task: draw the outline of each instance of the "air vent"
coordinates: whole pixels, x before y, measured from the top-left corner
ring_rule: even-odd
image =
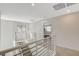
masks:
[[[77,3],[67,3],[67,6],[70,6],[75,4]]]
[[[55,5],[52,7],[56,10],[60,10],[59,9],[65,8],[65,4],[64,3],[60,3]]]
[[[75,4],[77,3],[59,3],[55,5],[52,7],[56,10],[59,10],[70,6]]]

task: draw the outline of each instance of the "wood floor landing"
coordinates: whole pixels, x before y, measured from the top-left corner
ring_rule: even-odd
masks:
[[[79,56],[79,51],[72,50],[65,48],[60,47],[56,47],[56,56]]]

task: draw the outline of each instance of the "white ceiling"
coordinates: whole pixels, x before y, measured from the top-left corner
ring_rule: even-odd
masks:
[[[15,21],[28,22],[29,23],[40,20],[53,17],[65,14],[66,13],[68,12],[65,12],[67,8],[68,10],[70,8],[72,12],[74,11],[78,11],[79,9],[79,4],[66,8],[63,9],[58,11],[53,9],[52,6],[55,4],[53,3],[39,3],[34,5],[36,6],[32,6],[32,4],[30,3],[0,3],[1,17],[2,20],[8,20]],[[72,9],[73,9],[73,10],[72,11]]]

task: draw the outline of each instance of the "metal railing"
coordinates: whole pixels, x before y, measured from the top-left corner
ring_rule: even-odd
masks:
[[[25,45],[12,48],[1,51],[0,50],[0,55],[3,56],[11,56],[9,55],[14,56],[52,56],[54,51],[51,44],[52,40],[50,37],[48,38],[47,38],[33,42],[29,43]]]

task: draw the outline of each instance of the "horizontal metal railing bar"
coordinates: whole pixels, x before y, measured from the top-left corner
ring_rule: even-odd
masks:
[[[15,48],[12,48],[0,51],[0,55],[3,54],[7,53],[11,51],[17,50],[19,47],[19,46]]]
[[[8,53],[8,52],[16,50],[29,45],[35,43],[39,42],[40,41],[45,40],[43,39],[41,40],[35,41],[31,43],[29,43],[23,46],[20,46],[8,49],[0,51],[0,55],[4,53]]]
[[[52,56],[53,52],[51,52],[51,53]],[[50,52],[48,53],[49,55],[50,53]],[[49,51],[50,51],[50,50],[49,49]]]
[[[34,44],[38,42],[43,41],[43,39],[41,40],[35,41],[27,44],[21,47],[22,48],[23,48],[29,45]]]
[[[49,46],[47,45],[45,46],[39,51],[36,52],[39,53],[45,48]]]
[[[46,52],[42,54],[43,56],[47,54],[48,54],[48,50],[46,51],[44,51]]]
[[[43,45],[47,43],[47,42],[43,44],[42,43],[37,45],[37,46],[31,47],[33,48],[28,48],[30,49],[34,48],[40,45]]]
[[[43,54],[43,53],[47,51],[48,50],[44,50],[40,55],[39,53],[39,56]]]
[[[49,45],[45,46],[44,45],[43,49],[42,49],[36,53],[39,53],[47,48],[48,46]],[[45,49],[44,49],[44,48],[45,48]]]
[[[31,48],[27,47],[29,48],[21,48],[23,52],[24,51],[29,50]]]
[[[38,50],[43,47],[47,45],[44,45],[38,48],[36,49]],[[36,51],[37,50],[33,51],[32,53]]]
[[[26,55],[30,54],[32,53],[28,53]],[[37,53],[34,55],[33,56],[37,55]],[[48,46],[44,47],[45,48]],[[42,48],[42,50],[43,50],[43,49]],[[36,52],[36,51],[35,50],[35,52]]]
[[[45,45],[42,46],[38,48],[38,49],[31,52],[31,53],[35,52],[41,48],[42,47],[47,46]],[[23,54],[25,53],[30,54],[26,52],[25,52]]]
[[[31,49],[42,44],[43,43],[45,42],[43,42],[30,48]],[[21,50],[26,50],[26,48],[25,48]],[[28,48],[27,47],[27,49],[28,49]]]
[[[29,54],[36,52],[36,51],[40,49],[38,47],[37,50],[32,51],[31,53],[26,53]],[[46,46],[46,45],[42,45],[44,46],[40,46],[42,47]],[[48,46],[49,45],[47,45],[47,46]]]
[[[44,46],[46,47],[42,47],[44,48],[42,49],[34,55],[34,56],[41,52],[43,50],[49,46]]]
[[[53,52],[51,52],[51,54],[52,56]],[[50,52],[48,53],[49,57],[50,55],[49,56]]]
[[[20,48],[22,48],[23,49],[30,45],[35,44],[37,43],[38,42],[34,42],[32,43],[27,44]],[[44,40],[39,40],[38,43],[39,42]]]
[[[36,46],[31,47],[33,48],[28,48],[31,49],[40,45],[42,45],[43,42],[39,44]],[[20,54],[24,52],[20,52],[20,53],[13,55],[15,56]],[[25,51],[28,52],[29,52],[29,50]],[[45,44],[48,42],[44,43]]]
[[[46,53],[47,56],[50,54]]]

